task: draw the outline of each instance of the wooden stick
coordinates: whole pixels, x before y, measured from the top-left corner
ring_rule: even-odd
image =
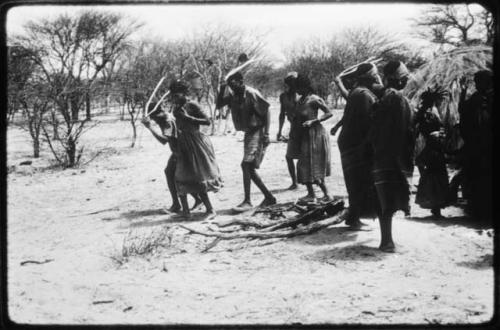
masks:
[[[46,259],[43,261],[29,260],[23,261],[19,264],[22,266],[30,263],[37,264],[44,264],[52,261],[55,259]]]
[[[160,105],[165,98],[170,94],[170,91],[167,91],[160,99],[155,106],[150,112],[147,112],[146,116],[147,117],[152,113],[156,111],[156,110]],[[147,107],[146,110],[147,111]]]
[[[145,111],[147,111],[148,107],[156,93],[158,89],[165,79],[165,77],[162,77],[156,86],[153,92],[147,102],[145,107]]]
[[[369,63],[375,64],[381,61],[382,60],[381,58],[375,59],[373,58],[375,57],[371,57],[366,60],[362,62],[356,64],[348,68],[341,72],[341,73],[337,76],[342,77],[351,73],[355,71],[359,65],[363,64],[364,63]]]
[[[223,240],[246,238],[266,239],[273,238],[291,237],[300,235],[311,234],[329,226],[339,224],[345,220],[342,216],[344,212],[334,217],[315,222],[309,225],[292,230],[287,230],[267,232],[249,231],[238,233],[233,233],[209,232],[202,230],[196,229],[183,225],[178,226],[192,233],[204,236],[217,237]]]

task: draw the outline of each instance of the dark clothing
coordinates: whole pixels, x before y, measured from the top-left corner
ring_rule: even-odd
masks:
[[[300,99],[297,105],[297,110],[296,119],[299,125],[298,129],[300,133],[300,155],[297,167],[297,178],[299,183],[323,183],[326,176],[330,176],[331,168],[331,161],[329,137],[322,124],[318,122],[309,127],[303,127],[302,124],[309,120],[317,119],[318,115],[318,109],[327,107],[324,100],[318,96],[311,94]]]
[[[493,91],[486,93],[475,92],[465,103],[460,117],[460,130],[464,143],[463,149],[464,155],[464,189],[465,197],[468,201],[470,211],[473,215],[490,219],[492,215],[492,125]]]
[[[342,128],[338,138],[338,144],[341,156],[342,167],[347,191],[349,196],[349,207],[355,214],[365,217],[377,217],[378,202],[371,171],[373,162],[373,151],[367,137],[368,135],[371,122],[371,113],[373,106],[377,101],[377,97],[366,87],[357,87],[349,93],[344,111]]]
[[[297,102],[295,93],[291,94],[287,93],[282,93],[279,98],[280,102],[281,109],[281,113],[284,113],[290,124],[290,128],[289,137],[287,144],[286,158],[298,159],[300,156],[300,143],[301,139],[300,134],[301,132],[300,127],[300,123],[296,119],[296,108]]]
[[[382,214],[392,214],[398,210],[409,211],[409,186],[404,172],[409,172],[413,167],[413,161],[411,157],[413,150],[412,110],[407,100],[400,91],[388,87],[384,92],[379,104],[375,107],[373,115],[373,122],[370,134],[370,138],[374,153],[373,170],[373,175]]]
[[[176,185],[179,195],[184,195],[188,193],[202,193],[210,191],[218,191],[222,186],[222,181],[219,169],[216,161],[215,154],[212,144],[209,138],[199,130],[199,124],[192,121],[183,115],[179,108],[173,111],[179,133],[177,145],[178,146],[177,163],[175,174]],[[193,102],[188,102],[182,107],[188,115],[197,118],[204,118],[205,116],[197,103]]]
[[[425,140],[425,145],[423,149],[417,157],[416,161],[421,173],[416,196],[415,201],[421,207],[427,209],[436,209],[446,207],[448,203],[449,195],[448,175],[446,165],[443,148],[439,139],[430,135],[433,132],[439,131],[443,126],[437,114],[428,109],[426,112],[420,112],[417,116],[417,124],[418,130]]]

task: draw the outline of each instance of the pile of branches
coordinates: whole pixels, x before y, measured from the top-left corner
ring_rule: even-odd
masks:
[[[324,203],[314,203],[302,206],[294,203],[280,204],[274,205],[270,207],[255,210],[241,216],[224,221],[215,221],[203,228],[195,228],[191,226],[179,225],[191,233],[216,238],[215,243],[221,240],[242,239],[260,239],[283,238],[291,237],[301,235],[311,234],[329,226],[339,224],[344,221],[346,210],[344,206],[344,201],[340,199],[336,199],[332,201]],[[285,215],[292,212],[297,214],[289,218]]]

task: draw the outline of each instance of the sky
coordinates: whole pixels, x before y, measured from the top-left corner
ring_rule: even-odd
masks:
[[[189,35],[194,30],[210,25],[223,23],[263,33],[267,45],[266,50],[271,58],[278,63],[284,62],[287,50],[292,45],[312,37],[326,38],[349,27],[372,26],[383,32],[414,45],[426,44],[423,40],[416,39],[411,19],[418,17],[426,5],[411,3],[403,4],[373,3],[344,4],[330,3],[312,3],[308,4],[229,4],[173,5],[169,4],[159,5],[129,5],[93,6],[93,8],[122,13],[145,23],[137,35],[165,39],[177,39]],[[54,17],[62,13],[73,13],[85,7],[72,5],[62,6],[44,5],[46,6],[21,6],[10,9],[7,14],[7,36],[22,32],[22,26],[29,20]]]

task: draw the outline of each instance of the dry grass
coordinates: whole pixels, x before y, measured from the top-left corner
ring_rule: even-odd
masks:
[[[123,237],[122,246],[118,248],[113,244],[114,249],[113,253],[109,256],[112,260],[121,265],[125,263],[133,256],[145,256],[153,254],[160,248],[165,248],[171,245],[173,234],[170,227],[164,227],[144,232],[131,230]]]

